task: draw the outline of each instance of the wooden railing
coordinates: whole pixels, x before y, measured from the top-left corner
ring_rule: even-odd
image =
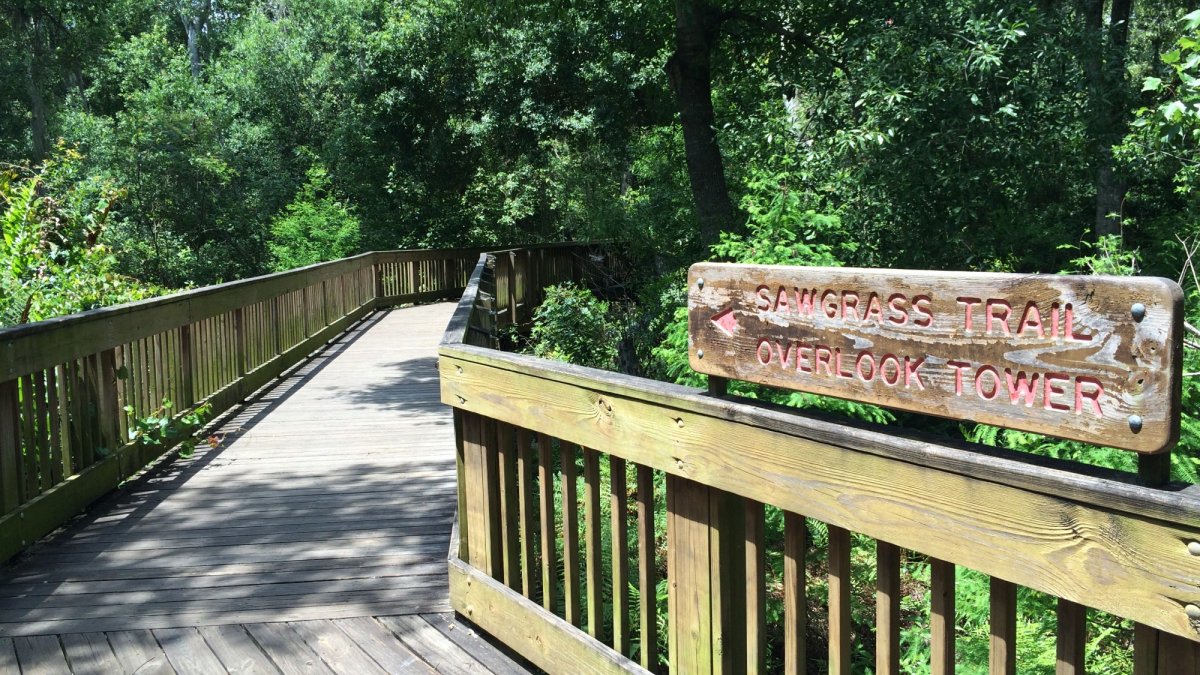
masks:
[[[990,673],[1017,673],[1017,588],[1022,585],[1057,597],[1057,673],[1082,673],[1089,628],[1087,606],[1134,621],[1134,673],[1200,673],[1200,491],[1195,487],[1145,487],[1133,476],[879,427],[830,421],[743,399],[495,350],[472,334],[485,335],[497,286],[488,274],[490,264],[508,264],[485,257],[477,266],[439,353],[443,401],[456,409],[460,496],[458,534],[449,557],[453,607],[548,672],[661,671],[665,662],[674,674],[765,672],[767,590],[783,595],[782,669],[789,674],[810,671],[810,648],[835,673],[849,673],[856,637],[851,632],[851,598],[875,595],[874,663],[855,663],[879,673],[900,672],[901,560],[927,561],[931,570],[929,640],[933,673],[955,672],[955,569],[960,565],[990,576]],[[805,558],[815,520],[827,524],[827,602],[824,616],[810,616]],[[852,532],[874,539],[876,548],[872,589],[856,588],[851,573]],[[783,510],[783,542],[765,540],[764,504]],[[766,556],[783,559],[783,579],[768,590]],[[807,624],[827,626],[827,646],[806,644]],[[668,593],[665,616],[659,616],[655,589],[665,569]],[[654,521],[655,505],[665,504],[666,523]],[[517,276],[533,274],[516,256]]]
[[[483,249],[376,252],[305,268],[0,330],[0,563],[55,528],[156,458],[166,448],[128,441],[134,420],[149,416],[169,399],[179,415],[206,403],[214,416],[232,407],[374,309],[397,304],[459,298]],[[526,258],[551,261],[571,254],[572,246],[546,246],[522,250]]]

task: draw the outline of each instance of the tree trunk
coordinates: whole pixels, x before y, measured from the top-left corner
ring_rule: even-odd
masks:
[[[199,79],[202,66],[199,51],[199,41],[201,34],[205,28],[212,11],[212,0],[202,0],[197,8],[194,2],[187,2],[185,6],[180,13],[180,18],[187,36],[187,48],[189,56],[192,77]]]
[[[1088,34],[1092,41],[1091,48],[1085,54],[1084,68],[1088,78],[1093,108],[1092,139],[1098,164],[1096,184],[1096,197],[1093,227],[1096,237],[1121,234],[1121,212],[1129,183],[1116,171],[1113,155],[1113,147],[1120,143],[1126,131],[1125,117],[1128,113],[1130,92],[1125,79],[1125,72],[1130,20],[1133,8],[1133,0],[1112,0],[1108,25],[1104,26],[1104,0],[1082,0],[1080,4]]]
[[[720,232],[734,227],[735,217],[724,172],[722,155],[716,139],[714,111],[712,101],[711,53],[717,38],[719,19],[717,12],[701,0],[676,0],[676,51],[666,64],[668,76],[678,104],[685,143],[686,163],[699,225],[701,243],[707,246],[718,241]]]
[[[29,99],[30,113],[31,159],[36,163],[42,161],[49,154],[48,109],[42,90],[42,77],[45,70],[45,61],[47,50],[45,43],[44,26],[40,17],[17,8],[10,14],[14,25],[27,32],[28,40],[28,51],[26,65],[26,91]]]

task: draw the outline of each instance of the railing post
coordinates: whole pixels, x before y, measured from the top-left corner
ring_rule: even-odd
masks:
[[[180,352],[181,386],[183,398],[181,405],[186,408],[191,407],[195,402],[194,380],[192,350],[192,337],[191,324],[180,325]]]
[[[383,262],[380,260],[381,256],[377,255],[373,261],[371,268],[372,272],[374,297],[377,300],[384,297],[383,276]]]
[[[1194,673],[1200,671],[1200,643],[1175,636],[1142,624],[1134,624],[1134,675],[1171,675],[1175,673]],[[1160,487],[1170,482],[1171,462],[1171,452],[1138,456],[1138,471],[1141,482],[1149,488]]]
[[[685,478],[667,475],[668,561],[671,673],[732,673],[744,669],[746,661],[745,604],[744,503],[739,497]]]
[[[98,408],[97,412],[100,422],[101,442],[110,452],[114,451],[122,445],[119,435],[119,415],[115,349],[107,349],[99,354],[98,393]]]
[[[0,514],[6,514],[15,510],[20,505],[21,464],[17,383],[16,379],[0,382]]]
[[[240,379],[246,374],[246,336],[244,324],[243,308],[239,307],[233,311],[235,361],[236,377]]]

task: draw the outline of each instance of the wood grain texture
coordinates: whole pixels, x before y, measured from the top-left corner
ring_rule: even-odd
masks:
[[[931,671],[933,675],[953,675],[956,669],[955,647],[956,619],[955,564],[934,558],[930,558],[931,586],[930,590],[931,604],[930,632],[931,650]]]
[[[638,629],[640,660],[642,667],[649,669],[657,665],[657,622],[656,540],[654,522],[654,492],[653,471],[639,464],[636,468],[637,537],[638,543],[638,580],[639,598],[638,607],[639,625]]]
[[[788,675],[802,675],[807,672],[807,613],[805,556],[808,544],[806,518],[796,513],[789,511],[785,513],[784,573],[783,586],[784,614],[784,672]]]
[[[989,671],[990,675],[1015,675],[1017,667],[1017,590],[1016,584],[997,578],[992,578],[990,584],[990,630]]]
[[[757,405],[681,395],[671,407],[658,402],[659,393],[639,395],[631,380],[585,370],[525,365],[532,360],[505,355],[504,362],[520,365],[521,371],[500,367],[497,359],[484,363],[451,356],[443,346],[443,399],[468,409],[532,429],[553,429],[565,439],[787,510],[803,510],[808,516],[992,575],[1190,637],[1200,637],[1181,608],[1200,599],[1200,562],[1179,543],[1200,535],[1200,529],[1192,524],[1200,510],[1183,504],[1171,514],[1154,505],[1163,493],[1143,489],[1140,499],[1112,481],[1083,475],[1064,476],[1043,467],[1041,484],[1062,484],[1070,498],[1028,489],[1019,462],[996,462],[977,476],[942,469],[970,452],[927,443],[948,461],[922,467],[919,453],[905,455],[908,460],[852,449],[871,433],[843,426],[815,441],[804,418],[768,413]],[[1163,502],[1192,498],[1189,493],[1170,492]],[[1101,505],[1109,494],[1119,495],[1114,504]],[[1133,507],[1137,503],[1150,505],[1149,514]],[[1014,478],[1008,478],[1008,467],[1019,467]]]
[[[698,372],[829,395],[950,418],[982,422],[1149,453],[1166,451],[1178,440],[1182,336],[1182,290],[1172,281],[1154,278],[960,273],[699,263],[689,271],[689,350],[691,366]],[[1131,309],[1136,303],[1144,307],[1144,318],[1136,319]]]
[[[552,441],[548,435],[543,433],[538,435],[538,462],[540,522],[542,606],[549,612],[557,612],[557,555],[554,500],[555,501]]]
[[[852,588],[850,554],[850,533],[845,529],[831,525],[828,529],[828,554],[829,668],[830,675],[848,675],[851,671],[851,655],[853,644],[853,636],[851,630],[851,592]]]
[[[453,306],[442,305],[392,311],[366,322],[214,427],[225,441],[215,450],[202,446],[191,459],[178,460],[136,481],[0,577],[0,635],[17,635],[189,627],[193,625],[368,616],[393,611],[447,611],[450,606],[444,572],[445,542],[455,507],[453,426],[449,410],[438,402],[433,350]],[[106,480],[120,480],[115,466]],[[91,480],[82,474],[70,481]]]
[[[746,589],[745,603],[746,623],[745,631],[746,651],[746,672],[752,675],[765,672],[767,655],[766,586],[766,527],[764,505],[760,502],[747,499],[744,503],[744,513]]]
[[[876,562],[877,570],[876,593],[876,658],[875,673],[882,675],[900,675],[900,609],[902,592],[901,583],[901,553],[898,547],[883,541],[876,541]]]
[[[1060,599],[1057,608],[1056,675],[1082,675],[1085,671],[1085,658],[1087,618],[1087,610],[1083,605]]]
[[[668,570],[670,657],[674,673],[713,673],[721,657],[716,641],[716,629],[713,607],[710,488],[700,483],[668,474],[667,483],[668,555]]]
[[[613,647],[619,653],[628,655],[631,641],[629,619],[630,609],[629,590],[628,501],[628,480],[627,465],[624,459],[609,455],[610,481],[610,519],[612,570]]]
[[[584,461],[585,507],[584,511],[585,529],[585,581],[587,597],[587,633],[594,638],[601,638],[603,600],[602,595],[603,584],[600,494],[601,490],[600,457],[596,451],[584,448]]]
[[[451,559],[450,564],[451,601],[456,610],[520,654],[538,667],[548,672],[567,672],[582,675],[628,673],[649,673],[636,663],[617,653],[564,620],[548,612],[541,611],[537,603],[518,594],[460,561]]]
[[[579,513],[577,486],[576,447],[563,442],[560,447],[562,506],[564,590],[564,616],[569,623],[577,626],[581,624]]]

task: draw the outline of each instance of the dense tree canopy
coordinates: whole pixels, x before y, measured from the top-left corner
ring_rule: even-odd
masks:
[[[611,3],[339,0],[197,0],[93,2],[1,2],[0,159],[11,164],[35,164],[52,155],[58,141],[84,155],[82,175],[120,187],[107,235],[128,274],[167,285],[210,282],[263,272],[273,264],[272,225],[303,194],[312,169],[319,168],[360,220],[362,248],[611,237],[626,241],[660,272],[673,256],[700,257],[721,231],[740,231],[754,203],[799,193],[801,206],[840,216],[857,247],[852,262],[881,265],[1055,271],[1071,256],[1059,248],[1118,233],[1129,248],[1153,249],[1156,270],[1173,276],[1182,260],[1174,237],[1191,205],[1190,174],[1180,180],[1196,141],[1170,123],[1161,142],[1148,113],[1178,92],[1171,113],[1192,120],[1191,55],[1184,3],[1123,0],[948,0],[769,3],[704,0]]]

